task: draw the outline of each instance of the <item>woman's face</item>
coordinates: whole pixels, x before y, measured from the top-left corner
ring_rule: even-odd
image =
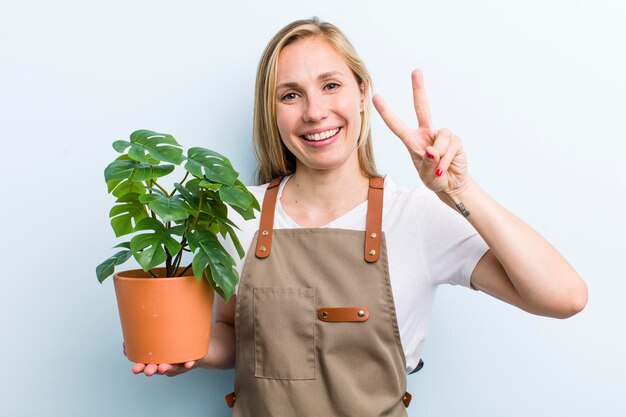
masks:
[[[297,157],[297,165],[296,169],[306,167],[317,170],[329,170],[341,167],[348,161],[358,167],[358,159],[356,148],[361,126],[361,115],[365,99],[364,94],[350,68],[328,42],[319,37],[308,37],[299,40],[283,48],[279,55],[277,64],[276,115],[279,133],[284,144]]]

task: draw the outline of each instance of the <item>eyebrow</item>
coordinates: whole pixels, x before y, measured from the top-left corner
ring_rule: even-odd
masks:
[[[342,73],[338,71],[332,71],[330,72],[325,72],[321,74],[317,77],[318,81],[319,81],[330,78],[337,75],[341,75]],[[286,82],[288,83],[283,83],[277,86],[276,89],[277,90],[281,88],[294,88],[298,86],[298,83],[294,82]]]

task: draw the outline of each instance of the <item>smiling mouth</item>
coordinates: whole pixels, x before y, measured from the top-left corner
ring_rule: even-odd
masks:
[[[338,128],[337,128],[322,132],[314,134],[300,136],[307,141],[316,142],[324,140],[336,136],[342,128],[340,127]]]

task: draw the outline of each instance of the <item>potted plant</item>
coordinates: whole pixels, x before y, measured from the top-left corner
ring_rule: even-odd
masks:
[[[132,361],[146,363],[179,363],[203,357],[208,351],[214,290],[227,302],[233,294],[239,279],[234,260],[223,247],[217,235],[231,239],[239,256],[243,259],[244,251],[233,228],[237,227],[227,216],[229,206],[246,219],[255,218],[254,210],[259,210],[258,202],[241,181],[227,158],[213,151],[197,147],[190,148],[185,156],[181,147],[171,135],[145,130],[137,130],[130,135],[130,140],[115,140],[113,148],[122,154],[106,167],[104,174],[108,189],[117,199],[109,214],[116,237],[128,236],[127,240],[115,246],[122,249],[96,267],[96,275],[101,283],[114,273],[114,268],[133,257],[142,268],[114,274],[114,283],[127,356]],[[185,173],[181,181],[173,183],[173,190],[169,191],[162,185],[165,178],[175,170],[176,166],[183,166]],[[181,265],[184,251],[192,253],[194,259],[187,265]]]

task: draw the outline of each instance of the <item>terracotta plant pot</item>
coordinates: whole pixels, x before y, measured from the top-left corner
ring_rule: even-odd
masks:
[[[123,271],[114,275],[114,283],[127,358],[134,362],[159,364],[164,363],[181,363],[202,358],[208,353],[214,295],[214,291],[206,279],[197,280],[190,269],[187,276],[161,278],[165,273],[165,268],[155,268],[151,270],[159,277],[155,279],[141,269]]]

